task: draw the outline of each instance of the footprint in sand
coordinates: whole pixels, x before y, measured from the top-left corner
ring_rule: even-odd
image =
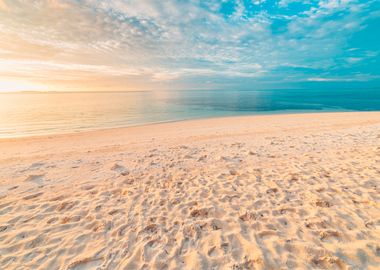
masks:
[[[342,234],[337,231],[322,231],[321,233],[320,231],[319,237],[320,235],[320,240],[324,241],[325,240],[331,239],[335,239],[339,241],[340,241],[342,237],[341,235]]]
[[[111,171],[112,170],[119,173],[124,176],[128,175],[129,174],[129,170],[123,166],[116,163],[111,167]]]
[[[0,232],[2,232],[8,229],[8,226],[4,225],[2,226],[0,226]]]
[[[328,208],[332,206],[333,205],[329,202],[324,200],[318,200],[315,202],[316,206],[321,207],[323,207]]]
[[[210,248],[207,253],[209,255],[207,256],[213,257],[217,256],[217,253],[216,246],[214,246]]]
[[[38,197],[42,195],[44,193],[42,192],[38,193],[37,193],[23,197],[24,200],[30,200]]]
[[[90,190],[96,187],[94,186],[96,185],[84,185],[80,188],[83,190]]]
[[[25,180],[25,182],[31,182],[36,184],[40,184],[39,185],[43,183],[44,181],[43,176],[44,178],[44,174],[39,174],[41,175],[29,175]]]
[[[191,217],[198,218],[196,217],[204,218],[208,217],[209,213],[209,209],[204,208],[202,209],[196,209],[194,210],[190,213]]]
[[[32,164],[31,164],[29,168],[30,169],[37,169],[45,165],[45,163],[41,162],[36,162]]]
[[[345,269],[345,265],[338,257],[332,256],[325,256],[317,257],[317,256],[312,259],[312,263],[318,267],[318,268],[325,269],[329,269],[333,267],[339,269]]]
[[[88,257],[87,258],[79,259],[71,263],[67,268],[69,270],[90,269],[93,269],[100,265],[103,259],[104,258]]]
[[[263,239],[267,239],[267,238],[279,236],[278,235],[275,231],[266,230],[268,231],[262,231],[258,233],[258,236]]]
[[[8,188],[9,191],[17,189],[19,186],[17,185],[15,186],[11,186],[13,187]]]
[[[278,192],[278,189],[276,188],[270,188],[265,192],[268,194],[274,194]]]
[[[251,213],[247,211],[247,213],[246,211],[243,215],[239,216],[239,219],[243,221],[245,221],[256,220],[257,218],[256,214],[255,213]]]

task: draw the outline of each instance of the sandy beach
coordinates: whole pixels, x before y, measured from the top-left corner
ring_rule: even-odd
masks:
[[[254,269],[380,269],[380,112],[330,113],[236,117],[186,121],[70,134],[8,139],[0,139],[0,269]]]

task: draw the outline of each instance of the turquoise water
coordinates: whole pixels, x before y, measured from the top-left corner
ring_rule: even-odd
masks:
[[[296,90],[218,91],[201,90],[191,91],[166,91],[91,93],[22,93],[0,94],[0,137],[15,137],[46,134],[62,133],[146,124],[150,123],[212,117],[243,115],[290,113],[341,111],[380,111],[380,89],[353,89],[351,90]]]

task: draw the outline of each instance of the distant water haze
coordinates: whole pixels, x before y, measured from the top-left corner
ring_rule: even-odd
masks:
[[[120,127],[179,120],[240,115],[270,114],[315,112],[344,111],[375,111],[380,110],[380,89],[351,89],[349,90],[265,90],[249,91],[227,90],[168,91],[125,92],[57,93],[22,93],[0,94],[0,138],[74,132]]]

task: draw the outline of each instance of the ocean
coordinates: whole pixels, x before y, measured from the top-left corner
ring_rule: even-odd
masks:
[[[152,91],[132,92],[112,92],[38,93],[0,93],[0,138],[18,137],[47,134],[78,132],[82,131],[139,125],[153,123],[214,117],[245,115],[299,113],[353,111],[380,111],[380,89],[312,90],[291,90],[257,90],[253,91],[229,90]]]

